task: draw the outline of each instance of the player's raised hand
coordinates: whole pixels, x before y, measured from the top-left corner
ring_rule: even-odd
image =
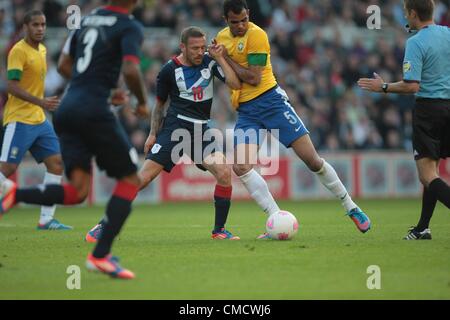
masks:
[[[378,74],[374,72],[374,77],[373,79],[367,78],[362,78],[358,80],[358,86],[363,89],[368,91],[377,92],[382,92],[382,86],[384,82],[384,81]]]
[[[57,109],[60,103],[60,99],[56,96],[51,96],[53,97],[48,97],[41,100],[40,107],[41,107],[46,110],[51,111],[53,111]]]
[[[145,119],[150,117],[150,112],[148,107],[147,104],[139,104],[136,108],[134,112],[138,117]]]
[[[151,149],[156,142],[156,136],[150,133],[145,143],[144,148],[144,154],[147,154]]]
[[[119,88],[115,89],[111,90],[110,103],[115,106],[119,106],[121,105],[128,104],[130,99],[129,92],[129,91]]]

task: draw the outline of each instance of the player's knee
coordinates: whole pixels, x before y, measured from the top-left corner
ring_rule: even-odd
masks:
[[[315,158],[313,158],[304,160],[305,163],[309,169],[313,172],[317,172],[321,170],[324,164],[324,160],[323,160],[319,157]]]
[[[9,163],[2,163],[1,166],[1,172],[4,176],[8,178],[10,176],[16,172],[18,165]]]
[[[146,170],[143,170],[139,172],[139,182],[140,180],[139,188],[142,189],[146,187],[154,180],[156,176],[152,175],[151,173]]]
[[[233,165],[233,169],[234,173],[238,176],[240,176],[244,175],[250,171],[253,167],[252,165],[244,164],[235,164]]]
[[[223,185],[231,185],[231,171],[229,167],[227,166],[223,166],[223,168],[220,168],[217,173],[216,178],[218,184]]]
[[[427,188],[428,188],[431,182],[437,178],[438,178],[438,176],[437,174],[433,174],[419,173],[419,179],[423,186]]]
[[[47,171],[50,173],[57,175],[62,175],[64,170],[63,162],[61,158],[57,158],[47,164]]]
[[[83,203],[81,202],[85,201],[88,196],[89,192],[89,186],[84,186],[76,188],[77,190],[77,199],[78,203]]]

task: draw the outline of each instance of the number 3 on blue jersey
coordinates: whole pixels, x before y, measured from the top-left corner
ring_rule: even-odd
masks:
[[[83,44],[85,44],[86,45],[84,49],[84,56],[79,58],[76,67],[79,74],[83,73],[88,67],[91,61],[92,57],[92,50],[98,37],[98,30],[94,28],[88,30],[84,36],[83,40]]]

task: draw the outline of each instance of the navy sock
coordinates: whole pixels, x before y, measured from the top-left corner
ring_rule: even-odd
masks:
[[[216,185],[214,196],[215,204],[215,219],[214,232],[220,231],[225,226],[231,204],[231,197],[232,187],[230,186],[227,187]]]
[[[443,203],[446,207],[450,209],[450,186],[447,185],[442,179],[438,178],[437,178],[431,182],[429,186],[430,191],[434,194],[435,194],[438,200]]]
[[[119,233],[131,211],[131,201],[120,198],[116,196],[112,196],[107,206],[107,221],[103,220],[102,221],[104,227],[100,238],[97,244],[93,253],[93,256],[97,258],[102,258],[109,254],[111,250],[112,245],[115,238]]]
[[[93,252],[93,256],[97,258],[102,258],[109,254],[114,240],[119,233],[131,211],[131,205],[136,196],[138,191],[138,187],[132,184],[120,180],[117,185],[111,198],[107,205],[106,212],[106,220],[102,219],[103,226],[104,226],[102,234]]]
[[[429,224],[431,219],[437,202],[437,198],[435,194],[431,192],[429,188],[424,188],[423,191],[421,216],[418,224],[416,228],[419,232],[421,232],[429,227]]]
[[[17,189],[16,194],[16,202],[23,202],[29,204],[35,204],[47,206],[51,206],[55,204],[64,204],[64,188],[62,185],[58,185],[46,185],[45,188],[35,188]]]

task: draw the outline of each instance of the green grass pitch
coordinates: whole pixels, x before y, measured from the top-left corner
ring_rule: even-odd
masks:
[[[259,241],[254,238],[263,231],[265,217],[253,202],[233,202],[227,228],[241,237],[242,241],[217,241],[209,239],[213,217],[213,203],[171,203],[149,206],[136,206],[113,249],[113,253],[121,258],[122,264],[135,272],[138,278],[131,281],[112,279],[100,274],[88,272],[84,266],[85,258],[92,246],[83,241],[84,235],[103,215],[104,207],[84,207],[58,208],[57,218],[75,227],[74,231],[38,231],[34,229],[39,215],[39,207],[14,209],[0,220],[0,299],[450,299],[450,216],[448,210],[439,204],[431,224],[433,241],[403,241],[407,228],[418,221],[420,200],[363,200],[358,203],[367,211],[373,222],[372,230],[365,234],[358,232],[337,201],[306,202],[300,201],[279,202],[281,207],[294,213],[300,222],[300,231],[292,241]],[[69,265],[78,265],[81,269],[81,290],[69,290],[66,286]],[[366,269],[372,265],[379,265],[381,273],[381,289],[368,290],[367,281],[370,276]]]

